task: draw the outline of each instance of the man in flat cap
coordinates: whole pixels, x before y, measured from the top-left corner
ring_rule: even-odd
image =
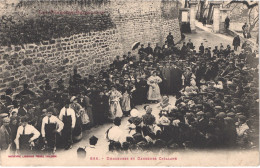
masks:
[[[0,128],[0,151],[4,151],[8,149],[11,143],[11,137],[12,135],[11,130],[9,126],[10,122],[10,119],[8,117],[4,117],[2,121],[3,121],[3,124]]]

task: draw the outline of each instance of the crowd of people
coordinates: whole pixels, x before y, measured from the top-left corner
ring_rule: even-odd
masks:
[[[155,149],[155,153],[163,149],[218,148],[249,148],[255,145],[250,142],[250,116],[257,115],[258,111],[258,61],[257,54],[248,44],[238,55],[229,46],[225,47],[221,44],[212,50],[201,45],[198,52],[190,39],[186,45],[185,41],[180,49],[175,46],[173,36],[169,34],[165,43],[161,48],[158,43],[154,49],[149,44],[145,49],[143,44],[138,52],[139,56],[133,56],[130,52],[121,59],[119,55],[107,70],[104,66],[97,75],[90,75],[84,78],[78,73],[76,68],[71,76],[67,88],[62,78],[57,83],[57,87],[53,88],[47,78],[44,85],[40,86],[36,93],[29,89],[28,84],[24,84],[24,90],[14,96],[12,88],[7,89],[5,95],[1,95],[1,110],[0,147],[2,151],[9,150],[13,153],[20,153],[45,152],[54,153],[57,148],[71,149],[73,143],[81,140],[83,131],[108,122],[114,122],[113,126],[107,130],[106,137],[109,142],[109,151],[113,153]],[[120,128],[121,120],[124,115],[129,117],[126,127],[128,134]],[[147,113],[141,117],[135,106],[145,104],[144,109]],[[176,103],[172,105],[169,101],[169,95],[176,96]],[[157,108],[152,108],[146,104],[158,103]],[[92,136],[93,143],[97,144],[97,138]],[[159,116],[154,115],[156,110]]]

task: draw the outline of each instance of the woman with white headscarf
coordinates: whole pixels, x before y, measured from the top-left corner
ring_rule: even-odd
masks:
[[[130,113],[131,117],[128,119],[127,123],[126,127],[127,126],[128,135],[131,136],[132,136],[138,132],[141,133],[139,132],[141,129],[142,119],[143,118],[139,117],[139,112],[138,110],[134,108],[135,109],[132,109]]]
[[[109,98],[110,114],[110,119],[115,119],[116,117],[120,117],[120,119],[123,115],[123,114],[120,104],[120,99],[122,98],[122,94],[118,91],[114,85],[110,87],[112,88],[111,89],[108,93]]]
[[[158,76],[157,75],[156,71],[153,71],[151,76],[148,78],[147,83],[149,86],[148,95],[147,99],[150,101],[159,101],[161,98],[160,89],[158,84],[162,82],[162,79]]]

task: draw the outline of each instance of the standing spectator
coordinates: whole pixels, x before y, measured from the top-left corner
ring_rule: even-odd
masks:
[[[139,58],[140,61],[144,59],[144,57],[146,54],[144,46],[144,44],[141,44],[141,48],[138,50]]]
[[[201,45],[199,48],[199,52],[202,54],[204,54],[204,47],[202,42]]]
[[[186,59],[187,51],[188,50],[187,46],[185,42],[183,42],[183,47],[182,45],[180,58],[181,59],[183,60]]]
[[[206,26],[206,22],[207,20],[205,16],[203,18],[203,26]]]
[[[246,117],[242,115],[239,115],[238,118],[238,122],[236,124],[236,130],[238,138],[237,141],[238,145],[242,146],[240,147],[245,147],[248,143],[248,138],[249,128],[246,121]]]
[[[170,31],[169,34],[167,37],[167,42],[169,46],[174,46],[174,38],[171,33]]]
[[[159,43],[156,43],[156,47],[154,49],[154,59],[160,59],[161,61],[162,57],[162,48],[157,44]]]
[[[247,38],[248,28],[248,26],[246,22],[242,27],[244,38]]]
[[[187,47],[190,49],[194,49],[193,42],[192,44],[191,40],[190,38],[188,44],[187,42]]]
[[[145,53],[146,51],[147,55],[151,55],[149,54],[153,55],[153,50],[150,45],[150,43],[147,44],[149,45],[145,48]]]
[[[75,96],[71,96],[73,97],[69,100],[71,101],[70,108],[72,108],[74,110],[76,118],[76,121],[75,126],[73,130],[73,140],[77,141],[81,139],[82,137],[82,122],[81,118],[83,113],[85,113],[85,111],[82,107],[78,102],[77,98]]]
[[[225,28],[228,29],[229,29],[230,21],[229,17],[227,16],[225,20]]]
[[[257,34],[256,44],[259,44],[259,31]]]
[[[6,105],[5,103],[6,107],[10,105],[12,105],[13,101],[12,97],[13,93],[13,90],[10,88],[5,91],[6,95],[5,94]]]
[[[166,67],[165,65],[162,69],[162,76],[164,81],[162,82],[164,82],[164,86],[163,89],[164,87],[163,91],[164,89],[164,94],[170,94],[171,90],[171,70],[170,63],[166,63]]]
[[[182,73],[181,69],[178,68],[176,64],[172,64],[171,67],[171,80],[170,78],[171,82],[171,93],[172,95],[176,95],[176,97],[179,97],[180,95],[180,91],[183,85],[182,84]]]
[[[3,120],[3,124],[0,128],[0,150],[4,151],[8,149],[11,143],[11,130],[9,126],[10,122],[10,119],[7,117],[6,116]]]
[[[10,119],[10,126],[9,124],[11,131],[11,145],[10,150],[12,154],[15,154],[16,149],[16,145],[14,140],[16,139],[17,132],[19,125],[19,119],[18,117],[13,115]]]
[[[237,51],[238,47],[239,45],[240,47],[240,38],[238,34],[235,38],[234,36],[233,42],[234,50]]]
[[[118,69],[122,68],[122,64],[120,60],[120,56],[116,56],[116,58],[113,62],[114,67],[117,69]]]

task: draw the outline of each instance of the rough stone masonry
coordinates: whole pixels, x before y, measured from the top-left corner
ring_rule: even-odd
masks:
[[[83,32],[77,33],[69,32],[69,36],[53,38],[46,40],[40,40],[40,42],[28,43],[21,45],[11,45],[7,46],[1,45],[0,50],[0,92],[1,94],[9,87],[13,88],[15,93],[21,91],[24,83],[28,83],[31,90],[37,90],[44,82],[46,78],[50,79],[51,85],[55,86],[56,81],[63,77],[67,85],[71,73],[74,67],[77,67],[80,74],[84,76],[98,72],[102,66],[108,67],[117,55],[121,56],[131,50],[131,46],[134,42],[139,41],[147,46],[148,41],[154,47],[156,43],[163,44],[168,33],[172,32],[175,42],[181,40],[178,17],[178,1],[164,1],[154,0],[149,1],[145,0],[131,1],[114,0],[100,6],[95,6],[95,10],[103,11],[107,13],[112,22],[113,26],[105,24],[111,24],[111,22],[104,22],[100,16],[96,22],[103,22],[96,26],[105,26],[105,29],[92,29],[87,32]],[[31,11],[51,9],[62,10],[86,10],[90,7],[80,7],[76,4],[56,3],[55,4],[43,2],[38,2],[35,6],[25,5],[18,8],[13,5],[5,6],[8,12],[7,16],[11,16],[23,11],[28,12],[28,18],[30,15],[34,16]],[[133,55],[137,55],[137,51],[132,51]],[[80,25],[80,18],[77,23]],[[13,10],[13,14],[9,12]],[[66,29],[61,30],[66,32]]]

